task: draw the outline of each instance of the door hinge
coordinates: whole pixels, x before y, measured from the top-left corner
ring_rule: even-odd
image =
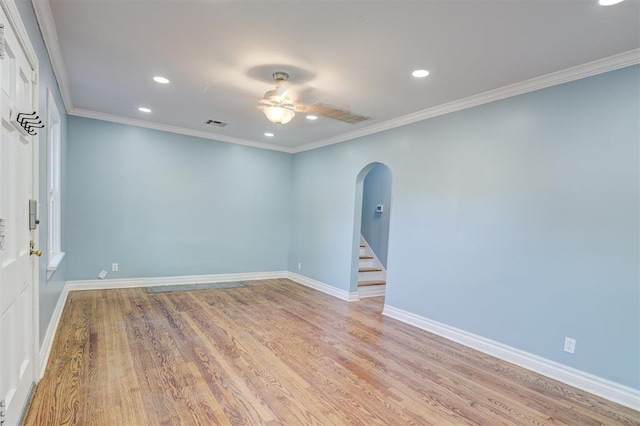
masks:
[[[6,402],[3,398],[1,401],[0,399],[0,426],[4,424],[5,420],[6,412]]]

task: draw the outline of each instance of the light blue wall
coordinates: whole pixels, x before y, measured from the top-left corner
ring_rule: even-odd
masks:
[[[287,269],[292,171],[292,155],[288,154],[90,119],[69,117],[68,220],[74,225],[68,229],[69,279],[95,279],[101,269],[111,270],[111,263],[119,263],[119,272],[110,272],[108,278],[148,277],[276,271]]]
[[[355,216],[356,178],[364,166],[376,161],[388,164],[394,176],[393,211],[390,226],[386,303],[638,389],[640,380],[639,207],[640,70],[637,66],[546,89],[320,149],[291,155],[92,120],[70,117],[68,121],[29,1],[16,1],[40,61],[40,111],[46,111],[46,87],[52,88],[62,119],[63,149],[63,247],[68,256],[48,282],[43,258],[40,264],[40,329],[43,336],[67,275],[69,279],[92,279],[113,262],[120,263],[120,273],[110,272],[109,278],[265,271],[287,269],[349,291]],[[45,218],[45,138],[41,132],[40,147],[41,218]],[[575,356],[562,352],[564,335],[578,339]],[[46,247],[46,223],[40,229],[40,247]]]
[[[298,261],[303,263],[302,274],[344,290],[349,290],[356,180],[360,169],[373,162],[388,164],[393,174],[393,211],[389,236],[387,304],[492,339],[523,350],[635,388],[640,388],[639,214],[640,68],[636,66],[500,101],[294,156],[293,215],[289,267],[294,272]],[[577,339],[576,352],[573,356],[562,351],[565,335]]]
[[[27,0],[16,0],[17,7],[39,61],[39,104],[38,113],[42,119],[46,121],[47,107],[47,88],[52,91],[61,119],[61,196],[63,204],[62,211],[62,251],[66,248],[65,230],[66,224],[64,206],[64,202],[66,195],[66,187],[67,115],[46,49],[35,16],[31,2]],[[66,261],[64,258],[58,268],[47,281],[47,264],[46,253],[39,259],[39,293],[40,343],[42,343],[54,310],[66,281]],[[41,223],[39,227],[39,246],[45,253],[47,246],[48,224],[46,219],[48,215],[47,202],[47,156],[46,133],[44,128],[39,133],[39,213]]]
[[[361,232],[370,247],[385,268],[387,267],[387,255],[389,228],[391,209],[392,175],[388,167],[382,164],[378,164],[371,169],[364,179],[361,224]],[[377,205],[383,205],[383,213],[377,213],[376,209]]]

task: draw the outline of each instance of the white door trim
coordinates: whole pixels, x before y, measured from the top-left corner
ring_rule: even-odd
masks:
[[[37,71],[39,62],[37,56],[29,38],[26,28],[20,16],[15,0],[0,0],[0,4],[4,11],[10,24],[11,24],[16,32],[16,36],[20,44],[26,53],[29,64],[33,66]]]
[[[32,95],[33,97],[33,104],[36,108],[36,110],[40,110],[39,97],[39,61],[17,7],[15,0],[0,0],[0,4],[8,20],[8,24],[12,26],[19,43],[24,51],[28,62],[33,71],[32,79],[33,85]],[[40,365],[39,336],[39,258],[31,259],[32,279],[32,313],[33,317],[32,352],[32,364],[34,380],[39,380]],[[38,136],[31,136],[31,143],[33,143],[32,157],[32,166],[33,180],[32,193],[38,201],[40,207],[39,192],[39,142],[40,140]],[[34,242],[39,245],[39,231],[37,228],[33,233]]]

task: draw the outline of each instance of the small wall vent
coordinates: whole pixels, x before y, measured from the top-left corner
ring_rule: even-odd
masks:
[[[205,121],[204,123],[212,126],[219,127],[223,127],[227,126],[227,123],[216,120],[208,119],[210,120]]]

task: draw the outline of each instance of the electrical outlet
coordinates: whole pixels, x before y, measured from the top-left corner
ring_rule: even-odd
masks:
[[[302,263],[300,262],[299,261],[297,267],[299,270],[302,269]]]
[[[118,272],[119,268],[119,267],[118,263],[112,263],[112,272]]]
[[[103,269],[104,270],[101,270],[97,276],[99,279],[103,279],[107,276],[108,272],[107,271]]]
[[[568,337],[565,337],[564,346],[564,351],[572,354],[575,352],[576,340],[572,338]]]

